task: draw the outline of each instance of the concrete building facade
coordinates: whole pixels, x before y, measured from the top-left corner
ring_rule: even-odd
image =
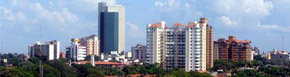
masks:
[[[99,41],[97,36],[96,35],[92,35],[90,36],[79,38],[79,44],[85,46],[86,48],[86,55],[94,55],[99,56],[100,55],[99,50]]]
[[[137,44],[137,45],[131,48],[132,56],[132,60],[137,60],[137,59],[141,62],[145,62],[146,60],[146,56],[147,46],[139,44]]]
[[[186,26],[180,23],[177,23],[172,26],[174,27],[166,27],[165,22],[162,21],[162,22],[154,24],[148,24],[147,31],[147,58],[146,62],[152,64],[157,63],[161,64],[162,67],[167,69],[171,69],[175,67],[183,68],[187,71],[206,71],[206,69],[212,67],[213,65],[213,31],[211,27],[207,23],[207,19],[205,18],[201,18],[200,21],[191,22]]]
[[[252,52],[251,41],[247,40],[237,40],[235,36],[229,36],[229,40],[227,40],[223,38],[220,39],[215,42],[215,44],[217,47],[214,52],[219,52],[217,53],[213,53],[215,54],[219,54],[218,57],[219,60],[224,60],[241,61],[252,61]]]
[[[86,46],[80,45],[79,43],[79,39],[72,39],[71,42],[71,46],[67,47],[66,50],[67,57],[68,59],[72,59],[74,61],[80,61],[85,60],[85,58],[87,55],[87,51],[85,50],[87,50]]]
[[[28,46],[28,53],[30,57],[37,57],[43,60],[57,60],[59,58],[60,52],[60,42],[55,40],[51,40],[53,41],[44,42],[46,43],[36,42],[34,45]]]

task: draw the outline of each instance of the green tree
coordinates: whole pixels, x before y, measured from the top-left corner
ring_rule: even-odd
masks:
[[[79,72],[76,68],[72,67],[70,67],[66,64],[61,62],[61,61],[56,60],[53,60],[49,61],[46,63],[54,68],[58,69],[60,71],[61,75],[61,77],[76,77],[80,74],[78,74]]]
[[[166,77],[191,77],[189,73],[185,72],[184,69],[175,69],[169,73],[164,76]]]
[[[89,71],[87,70],[90,68],[95,68],[91,66],[92,65],[88,63],[83,65],[79,64],[73,64],[72,66],[77,69],[78,69],[79,72],[79,76],[87,76]]]
[[[85,60],[90,61],[91,60],[91,56],[93,55],[89,55],[85,57]],[[94,59],[96,61],[100,61],[100,58],[98,56],[94,55],[95,56]]]
[[[20,70],[14,67],[10,68],[4,67],[0,67],[0,77],[33,77],[33,75],[23,70]]]
[[[196,71],[191,71],[188,73],[192,76],[190,77],[212,77],[210,74],[206,73],[200,73]]]
[[[105,76],[103,72],[98,70],[94,68],[89,68],[88,71],[87,77],[104,77]]]
[[[43,67],[43,76],[46,77],[60,77],[61,76],[59,71],[57,69],[50,66],[46,64],[44,64]],[[38,69],[39,71],[39,68]]]
[[[263,72],[259,72],[252,70],[241,70],[243,71],[239,71],[232,76],[235,77],[270,77],[270,76]]]
[[[130,66],[125,66],[126,67],[123,67],[122,71],[126,74],[124,75],[136,74],[138,70],[134,67]]]

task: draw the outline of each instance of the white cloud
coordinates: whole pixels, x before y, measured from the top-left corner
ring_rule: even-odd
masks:
[[[272,24],[273,25],[264,25],[260,23],[258,23],[257,27],[261,28],[262,29],[270,29],[277,30],[281,29],[280,26]]]
[[[31,4],[30,7],[37,15],[36,16],[41,18],[39,19],[44,19],[53,23],[55,23],[59,25],[67,25],[68,23],[77,22],[78,22],[78,20],[77,16],[73,14],[66,9],[62,9],[61,11],[50,11],[44,8],[43,7],[40,3],[34,3],[36,4]]]
[[[221,22],[222,24],[226,24],[225,25],[230,27],[237,26],[238,23],[234,21],[230,18],[226,16],[222,16],[218,18],[218,22]]]
[[[225,25],[229,27],[234,27],[243,28],[245,29],[241,29],[238,31],[247,31],[256,30],[253,28],[258,28],[258,25],[256,24],[262,23],[262,20],[266,17],[270,15],[271,15],[271,11],[274,7],[272,1],[264,0],[213,0],[209,5],[210,9],[208,10],[213,13],[210,14],[215,14],[217,17],[214,19],[219,20],[213,25],[223,26]],[[230,28],[229,30],[231,30]]]
[[[92,34],[97,34],[97,22],[98,2],[103,1],[107,1],[111,4],[115,4],[115,0],[73,0],[67,1],[63,0],[59,0],[48,2],[44,1],[24,0],[10,0],[1,2],[0,9],[0,30],[2,33],[4,29],[5,35],[12,39],[5,40],[8,42],[21,41],[17,43],[17,48],[15,49],[24,50],[23,52],[27,50],[26,45],[33,43],[34,40],[39,40],[38,36],[39,26],[43,27],[41,32],[43,36],[41,40],[51,40],[55,39],[61,41],[62,46],[68,46],[70,38],[84,36]],[[16,47],[12,44],[4,44],[8,47]],[[6,48],[5,50],[13,49],[11,48]]]
[[[85,2],[95,4],[96,5],[100,2],[105,2],[110,5],[112,5],[116,4],[116,0],[84,0]]]
[[[160,1],[156,1],[155,4],[156,7],[163,7],[164,5],[164,3]]]
[[[18,12],[16,16],[17,16],[17,20],[18,19],[21,21],[26,20],[26,17],[24,13],[22,12]]]
[[[169,22],[169,23],[186,22],[192,21],[196,19],[197,19],[203,15],[203,13],[199,10],[198,10],[196,5],[194,1],[195,0],[157,0],[154,2],[155,6],[152,11],[153,14],[152,14],[155,20],[158,19],[159,21],[163,20]]]
[[[264,31],[268,31],[266,30],[271,31],[278,31],[283,33],[286,32],[284,33],[289,33],[290,32],[289,29],[290,31],[290,26],[283,26],[275,24],[264,24],[258,23],[257,25],[257,29]]]
[[[2,19],[10,21],[14,21],[15,19],[15,14],[10,10],[4,7],[0,6],[0,16]]]
[[[130,22],[127,22],[127,28],[126,26],[127,30],[126,32],[127,34],[126,35],[130,37],[128,38],[132,38],[139,39],[144,37],[146,33],[144,29],[140,29],[138,25],[137,27],[137,25]]]
[[[271,1],[259,0],[216,0],[213,2],[211,3],[217,8],[213,8],[215,9],[221,13],[228,14],[247,15],[260,16],[265,16],[270,15],[270,11],[273,7],[273,5]]]
[[[174,7],[178,7],[179,5],[179,1],[173,0],[167,0],[163,1],[165,0],[161,1],[159,0],[154,2],[156,8],[157,7],[172,7],[170,8]]]

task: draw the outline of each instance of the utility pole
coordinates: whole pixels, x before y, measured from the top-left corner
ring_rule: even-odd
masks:
[[[43,67],[41,63],[41,60],[40,62],[39,69],[40,77],[43,77]]]

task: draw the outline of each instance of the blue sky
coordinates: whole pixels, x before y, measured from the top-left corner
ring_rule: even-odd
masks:
[[[235,35],[239,39],[245,40],[243,39],[251,40],[253,46],[258,46],[263,51],[268,51],[275,48],[282,49],[281,45],[282,33],[285,37],[285,49],[290,49],[290,45],[286,45],[290,42],[290,19],[289,21],[290,13],[290,0],[116,0],[118,1],[110,0],[0,0],[0,39],[2,43],[0,47],[2,51],[23,53],[27,53],[27,46],[32,44],[37,40],[45,41],[50,40],[59,40],[61,43],[62,50],[70,44],[70,39],[86,36],[93,34],[97,34],[97,18],[97,2],[104,1],[113,4],[123,4],[126,8],[126,51],[129,51],[131,47],[138,43],[145,44],[146,34],[146,24],[158,22],[162,20],[166,21],[168,25],[180,22],[185,24],[188,22],[197,20],[201,17],[205,17],[209,18],[209,23],[213,26],[214,30],[215,39],[222,38],[226,38],[230,35]],[[41,27],[41,36],[39,36],[39,30]]]

